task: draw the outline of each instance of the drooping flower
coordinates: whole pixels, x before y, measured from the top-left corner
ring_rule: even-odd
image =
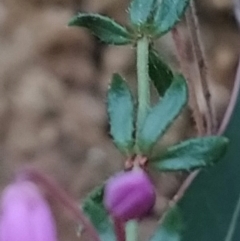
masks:
[[[3,192],[2,196],[1,205],[0,233],[0,241],[57,241],[57,236],[55,223],[49,206],[47,202],[44,198],[42,194],[37,185],[29,181],[18,181],[18,182],[8,185]]]
[[[120,219],[123,221],[127,221],[131,219],[138,219],[143,217],[149,213],[154,205],[156,197],[154,187],[148,176],[145,171],[139,168],[135,169],[135,167],[132,171],[122,172],[113,177],[109,179],[105,187],[104,196],[104,203],[106,208],[112,216]]]

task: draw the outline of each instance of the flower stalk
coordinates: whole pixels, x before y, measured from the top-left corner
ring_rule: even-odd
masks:
[[[125,223],[121,220],[117,218],[114,218],[113,223],[114,221],[114,226],[115,232],[117,239],[117,241],[126,241],[125,225]]]

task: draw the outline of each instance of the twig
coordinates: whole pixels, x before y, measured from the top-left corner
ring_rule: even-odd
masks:
[[[177,55],[180,66],[181,69],[188,83],[189,93],[189,100],[193,115],[194,120],[195,120],[198,133],[199,136],[203,136],[205,133],[204,123],[201,112],[200,111],[195,90],[193,79],[194,78],[191,73],[191,67],[189,63],[188,57],[187,57],[184,44],[177,26],[172,31],[172,35],[177,51]]]
[[[209,78],[210,80],[208,71],[206,58],[204,52],[203,46],[201,40],[198,20],[197,18],[195,5],[194,1],[190,1],[190,6],[187,12],[186,13],[186,18],[187,24],[191,39],[191,43],[193,47],[193,50],[200,77],[204,98],[205,96],[206,106],[206,116],[207,130],[207,134],[211,134],[216,133],[216,120],[213,114],[213,110],[211,100],[211,96],[208,84]]]
[[[72,216],[77,220],[81,222],[81,223],[92,238],[92,240],[96,241],[100,241],[99,235],[93,226],[90,222],[85,216],[79,207],[79,204],[77,203],[61,188],[58,185],[51,177],[47,176],[44,174],[33,168],[27,168],[22,172],[20,174],[20,178],[30,179],[30,180],[35,182],[44,187],[45,190],[54,198],[58,201],[59,201],[70,211]]]

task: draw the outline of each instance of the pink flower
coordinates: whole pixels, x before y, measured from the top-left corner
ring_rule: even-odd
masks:
[[[0,231],[0,241],[56,241],[57,239],[55,223],[50,209],[46,201],[37,186],[33,183],[29,181],[20,181],[10,185],[5,188],[2,195],[1,208]]]
[[[138,219],[143,217],[149,213],[154,205],[156,197],[154,187],[150,180],[148,176],[143,170],[139,168],[140,169],[134,169],[131,171],[126,172],[122,172],[115,176],[109,179],[105,187],[104,198],[104,203],[106,208],[113,216],[122,220],[127,221],[131,219]]]

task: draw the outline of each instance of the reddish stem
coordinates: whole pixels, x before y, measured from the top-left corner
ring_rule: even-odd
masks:
[[[125,241],[126,239],[125,227],[125,223],[120,220],[116,218],[113,218],[114,222],[115,233],[117,238],[117,241]]]

